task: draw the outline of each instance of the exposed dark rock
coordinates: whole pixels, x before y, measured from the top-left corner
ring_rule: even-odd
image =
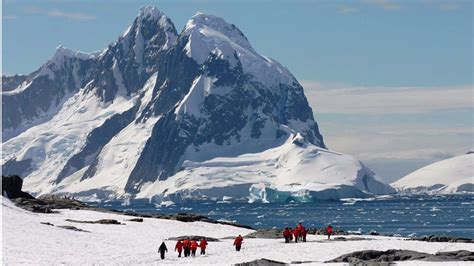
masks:
[[[170,240],[176,240],[174,241],[180,240],[184,240],[186,239],[199,241],[204,238],[206,241],[211,242],[220,242],[220,240],[216,238],[208,237],[204,236],[200,236],[190,235],[191,236],[187,236],[171,237],[167,239]]]
[[[278,239],[283,238],[283,230],[281,229],[257,229],[255,232],[251,233],[246,236],[248,238],[254,238],[273,239]]]
[[[31,199],[17,198],[11,200],[15,205],[19,207],[32,212],[41,213],[54,213],[50,207],[44,202],[40,200],[36,199]]]
[[[372,235],[377,236],[381,234],[376,231],[370,231],[369,235]]]
[[[290,265],[287,263],[282,262],[261,258],[263,259],[259,259],[248,262],[234,264],[234,266],[265,266],[284,265]]]
[[[76,223],[80,223],[97,224],[107,224],[120,225],[123,224],[118,221],[113,219],[103,219],[95,221],[85,221],[69,219],[66,219],[66,221]]]
[[[40,222],[40,224],[49,225],[49,226],[53,226],[55,225],[48,222]]]
[[[457,251],[445,252],[441,252],[434,254],[425,253],[409,250],[397,250],[391,249],[386,251],[370,250],[366,250],[358,251],[346,254],[326,262],[330,262],[358,263],[375,262],[390,262],[414,260],[433,261],[474,261],[474,252],[462,250]]]
[[[63,225],[61,226],[57,226],[57,227],[70,230],[82,232],[91,232],[86,230],[85,230],[72,226],[67,225]]]
[[[126,221],[139,222],[143,222],[143,218],[133,218]]]
[[[22,191],[22,187],[23,181],[18,175],[4,176],[2,174],[2,194],[10,199],[22,198],[29,199],[34,199],[34,197],[27,193]]]
[[[443,236],[437,236],[431,235],[429,236],[413,237],[408,240],[413,240],[431,242],[450,242],[469,243],[474,243],[474,239],[468,238],[455,237]]]
[[[16,198],[11,200],[15,205],[19,207],[33,212],[44,213],[53,213],[52,209],[86,209],[87,205],[79,201],[72,199],[63,197],[59,197],[50,195],[46,195],[37,199],[33,198]]]
[[[256,229],[256,232],[251,233],[246,236],[246,237],[251,238],[255,238],[274,239],[278,239],[283,238],[283,229],[279,229],[273,228],[271,229]],[[326,228],[311,228],[309,229],[308,230],[308,234],[319,235],[327,235],[327,233]],[[348,235],[344,231],[340,229],[336,229],[334,234],[332,235]]]
[[[327,235],[327,232],[326,227],[321,227],[323,228],[309,228],[308,230],[308,234],[319,235]],[[339,228],[334,228],[333,231],[332,235],[348,235],[348,233],[343,230]]]

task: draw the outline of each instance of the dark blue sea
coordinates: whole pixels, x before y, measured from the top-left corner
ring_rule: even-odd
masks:
[[[184,212],[204,215],[212,219],[229,221],[247,225],[257,228],[266,228],[292,226],[301,221],[306,227],[321,227],[331,223],[335,228],[340,228],[346,231],[351,230],[355,231],[359,230],[365,233],[376,231],[382,234],[397,234],[402,236],[417,235],[415,236],[434,235],[454,236],[474,238],[474,195],[451,195],[449,196],[415,196],[405,197],[401,196],[366,200],[353,200],[305,203],[258,203],[224,202],[188,203],[184,205],[174,205],[167,207],[158,207],[153,204],[138,204],[123,206],[119,203],[105,203],[92,205],[105,208],[142,213],[160,213],[167,214]]]

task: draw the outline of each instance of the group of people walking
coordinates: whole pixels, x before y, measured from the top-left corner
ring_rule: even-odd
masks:
[[[185,238],[187,239],[177,241],[175,246],[175,250],[178,254],[178,258],[182,256],[182,254],[186,257],[192,256],[192,257],[196,256],[196,252],[199,246],[201,255],[206,255],[206,249],[208,244],[205,238],[202,238],[199,243],[193,239]],[[243,241],[243,237],[239,234],[234,240],[234,244],[236,251],[240,251],[242,246]],[[161,259],[165,259],[165,254],[168,250],[166,245],[163,241],[158,250],[160,254]],[[184,250],[184,255],[183,253]]]
[[[307,230],[305,227],[303,227],[301,223],[297,223],[299,224],[293,229],[289,228],[291,227],[286,227],[283,232],[283,236],[285,239],[285,243],[290,243],[294,238],[295,243],[297,243],[299,241],[306,242]]]
[[[178,240],[175,246],[175,251],[178,252],[178,257],[181,257],[183,250],[184,252],[184,257],[195,256],[196,256],[196,252],[198,248],[199,247],[201,251],[200,253],[201,255],[205,255],[206,251],[207,243],[206,239],[202,238],[199,243],[195,240],[191,240],[187,238],[183,240]]]
[[[286,227],[283,232],[283,236],[285,240],[285,243],[290,243],[294,238],[295,243],[302,242],[306,242],[306,238],[308,231],[301,223],[297,223],[299,224],[293,229],[289,227]],[[333,227],[329,224],[326,229],[326,232],[328,236],[328,241],[330,237],[333,233]]]
[[[201,251],[200,254],[205,256],[206,250],[208,244],[205,238],[202,238],[199,243],[194,239],[193,240],[186,238],[187,239],[177,241],[175,247],[175,251],[178,252],[178,257],[181,257],[184,250],[184,257],[196,256],[196,252],[199,246]],[[302,224],[303,223],[299,223],[294,229],[286,227],[283,232],[283,236],[285,239],[285,243],[290,243],[294,238],[295,243],[302,242],[306,242],[306,238],[308,231]],[[233,244],[236,251],[240,251],[242,247],[243,239],[242,235],[238,235],[234,240]],[[165,254],[168,250],[165,243],[163,241],[158,250],[162,259],[165,259]],[[333,227],[329,224],[326,229],[327,236],[329,240],[333,232]]]

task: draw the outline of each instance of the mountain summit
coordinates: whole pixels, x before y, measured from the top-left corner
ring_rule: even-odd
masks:
[[[392,188],[377,181],[373,172],[352,157],[327,150],[301,85],[285,67],[274,60],[258,54],[240,30],[219,17],[198,13],[187,22],[179,35],[170,19],[154,7],[145,7],[120,37],[101,52],[86,54],[59,47],[52,59],[31,74],[24,76],[5,77],[4,82],[15,87],[3,92],[3,147],[2,167],[5,174],[18,174],[24,177],[25,189],[36,194],[55,193],[71,193],[86,199],[112,200],[128,198],[150,198],[156,201],[221,198],[227,196],[243,199],[270,201],[330,199],[355,196],[359,197],[393,192]]]

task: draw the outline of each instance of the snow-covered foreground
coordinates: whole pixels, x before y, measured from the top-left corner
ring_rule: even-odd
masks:
[[[280,239],[245,239],[242,252],[233,251],[232,240],[223,238],[240,234],[245,235],[253,231],[226,225],[219,225],[201,222],[185,223],[176,221],[147,218],[141,223],[127,221],[129,216],[82,210],[62,210],[56,214],[42,214],[32,213],[15,207],[10,201],[3,199],[2,206],[3,215],[2,264],[6,265],[23,264],[47,265],[60,264],[101,264],[111,265],[158,264],[229,265],[261,258],[266,258],[285,262],[298,261],[315,261],[310,265],[316,265],[346,253],[366,249],[386,250],[391,249],[408,249],[423,252],[433,253],[441,251],[462,250],[474,250],[474,245],[463,243],[433,243],[414,241],[408,241],[398,238],[367,236],[373,240],[349,241],[326,241],[324,236],[309,236],[308,243],[286,244]],[[165,241],[170,237],[190,234],[221,238],[221,242],[209,242],[208,255],[191,258],[177,258],[177,254],[173,252],[175,241]],[[66,222],[65,219],[87,220],[112,219],[125,223],[124,225],[84,224]],[[57,225],[72,225],[91,232],[79,232],[41,224],[39,222],[47,222]],[[157,251],[158,246],[164,239],[169,251],[165,260],[160,260]],[[407,264],[418,265],[421,262],[407,262]],[[457,265],[462,263],[456,262],[447,264]],[[434,264],[426,262],[423,264]]]

